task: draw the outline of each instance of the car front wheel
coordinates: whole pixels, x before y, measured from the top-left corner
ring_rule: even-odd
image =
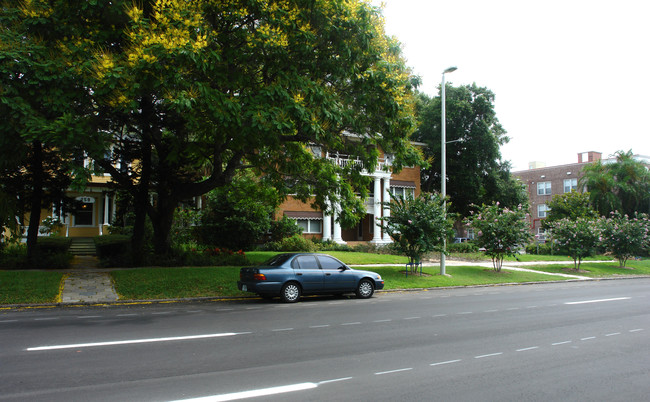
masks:
[[[374,286],[372,282],[370,280],[366,279],[362,279],[359,283],[355,292],[357,297],[362,299],[366,299],[371,297],[374,293]]]
[[[297,283],[291,282],[286,284],[282,287],[281,294],[281,298],[283,302],[288,303],[293,303],[299,300],[301,295],[301,291],[300,287]]]

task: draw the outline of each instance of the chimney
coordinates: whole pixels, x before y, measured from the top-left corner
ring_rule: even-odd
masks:
[[[580,153],[578,155],[578,163],[589,163],[601,160],[602,156],[602,152],[588,151],[590,152],[586,152]]]

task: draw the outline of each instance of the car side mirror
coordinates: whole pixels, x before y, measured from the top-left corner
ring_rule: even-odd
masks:
[[[340,268],[339,266],[339,271],[341,271],[341,272],[349,269],[348,268],[347,266],[341,266]]]

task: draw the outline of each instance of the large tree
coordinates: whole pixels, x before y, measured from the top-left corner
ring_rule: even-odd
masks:
[[[586,165],[582,170],[583,175],[580,180],[580,185],[585,187],[589,191],[591,204],[601,215],[606,216],[615,211],[632,216],[636,213],[650,213],[650,173],[645,165],[641,162],[636,160],[631,150],[626,152],[618,151],[615,155],[615,161],[608,163],[604,163],[599,160],[594,163]]]
[[[367,178],[362,173],[363,168],[373,171],[378,161],[378,147],[396,156],[394,169],[419,162],[418,155],[408,139],[414,125],[412,109],[412,78],[401,57],[399,43],[385,35],[379,10],[362,1],[321,0],[264,1],[260,0],[218,1],[198,0],[133,3],[125,9],[129,19],[123,47],[103,48],[95,54],[93,91],[103,129],[114,134],[113,158],[94,155],[120,186],[134,194],[138,208],[146,210],[153,222],[156,252],[167,251],[173,212],[179,201],[231,183],[238,170],[254,167],[271,181],[282,194],[293,194],[325,210],[335,202],[342,206],[342,221],[351,222],[365,210],[355,193],[367,194]],[[328,154],[349,154],[363,162],[340,166],[321,155]],[[118,161],[132,161],[130,168],[121,170],[115,166]],[[311,152],[310,144],[318,145],[323,154]],[[156,193],[152,203],[147,192]]]
[[[446,154],[447,192],[452,202],[452,211],[468,217],[472,204],[489,204],[497,200],[504,206],[513,208],[526,203],[526,195],[521,184],[511,176],[509,162],[501,160],[500,146],[508,142],[505,130],[498,121],[494,107],[494,93],[488,89],[475,84],[456,87],[446,84]],[[441,186],[441,104],[440,97],[429,98],[426,94],[419,94],[417,103],[418,127],[414,137],[427,144],[425,154],[430,162],[430,167],[422,170],[422,186],[425,191],[438,191]]]
[[[0,121],[0,188],[12,210],[5,209],[5,215],[14,214],[20,216],[29,215],[27,242],[29,257],[33,256],[36,243],[42,208],[52,209],[52,203],[61,206],[64,193],[77,173],[81,171],[75,163],[75,156],[83,155],[83,143],[93,142],[87,131],[81,129],[79,117],[91,112],[90,93],[80,78],[80,73],[87,65],[88,53],[80,51],[89,45],[79,37],[90,38],[95,31],[87,29],[95,20],[88,11],[87,2],[39,1],[4,1],[0,10],[0,113],[3,117]]]

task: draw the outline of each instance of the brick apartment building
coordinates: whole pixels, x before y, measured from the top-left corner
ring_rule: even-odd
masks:
[[[548,204],[551,200],[553,195],[558,194],[563,194],[572,191],[583,191],[577,186],[582,176],[582,170],[585,165],[601,160],[603,153],[591,151],[578,154],[578,162],[569,164],[546,167],[543,163],[537,162],[530,162],[528,170],[513,172],[511,173],[525,184],[531,209],[530,214],[530,224],[531,232],[541,241],[545,241],[545,233],[541,226],[541,222],[545,218],[548,211]]]

